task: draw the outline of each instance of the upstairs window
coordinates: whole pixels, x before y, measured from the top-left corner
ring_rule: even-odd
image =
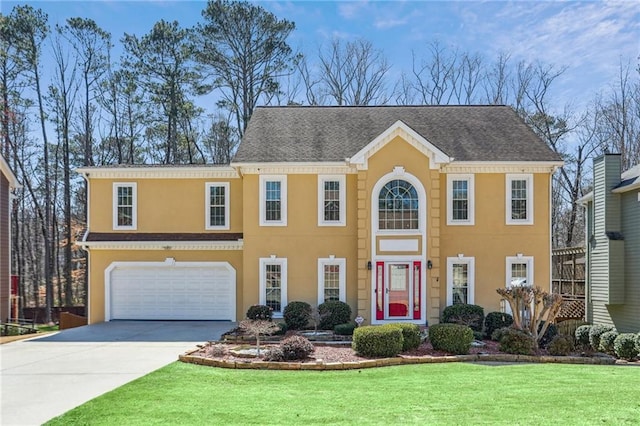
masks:
[[[419,227],[419,201],[416,189],[408,181],[397,179],[389,182],[382,188],[379,194],[378,211],[378,225],[380,230],[417,230]]]
[[[346,208],[346,193],[345,182],[346,180],[344,175],[330,176],[324,176],[320,175],[318,178],[318,226],[344,226],[346,222],[345,212]]]
[[[137,226],[137,202],[136,183],[113,183],[113,230],[135,230]]]
[[[206,224],[205,228],[208,230],[228,230],[230,225],[229,224],[229,183],[223,182],[225,183],[206,183]]]
[[[447,175],[447,225],[474,225],[474,175]]]
[[[507,198],[506,203],[506,223],[516,225],[520,224],[527,225],[533,224],[533,176],[530,174],[508,174],[506,177],[506,194]]]
[[[287,222],[287,183],[286,176],[274,176],[260,175],[260,226],[286,226]]]

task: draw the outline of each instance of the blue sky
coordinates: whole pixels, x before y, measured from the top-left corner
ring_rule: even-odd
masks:
[[[279,17],[295,21],[297,29],[290,40],[292,46],[313,54],[322,43],[336,37],[348,40],[361,37],[371,40],[375,47],[382,50],[392,66],[392,80],[404,70],[410,70],[412,50],[419,58],[430,43],[437,40],[445,46],[482,54],[488,60],[493,60],[499,52],[509,52],[514,60],[539,60],[568,68],[555,87],[554,95],[559,104],[570,102],[580,109],[597,93],[615,80],[621,60],[630,61],[635,69],[640,53],[640,1],[601,2],[513,1],[319,1],[257,1]],[[158,19],[178,20],[183,27],[191,26],[200,20],[200,13],[207,2],[197,0],[183,1],[122,1],[118,0],[72,1],[36,1],[18,2],[2,0],[2,14],[9,14],[13,5],[28,3],[47,12],[51,23],[63,23],[67,17],[79,16],[93,19],[118,41],[125,32],[140,35],[147,33]]]

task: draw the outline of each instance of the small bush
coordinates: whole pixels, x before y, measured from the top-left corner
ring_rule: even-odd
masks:
[[[484,322],[485,328],[485,336],[490,339],[494,340],[492,336],[495,331],[502,328],[509,327],[513,324],[513,318],[510,314],[501,312],[489,312],[486,317]]]
[[[639,353],[638,349],[636,346],[636,335],[631,333],[620,333],[616,338],[614,342],[614,348],[616,356],[619,358],[630,361],[637,357]]]
[[[499,350],[503,352],[511,354],[530,355],[534,354],[536,343],[534,337],[530,334],[524,331],[512,328],[505,328],[501,336],[499,342]]]
[[[470,304],[454,304],[445,308],[442,315],[442,323],[451,323],[469,326],[473,331],[482,332],[484,320],[484,310],[481,306]]]
[[[592,326],[589,332],[589,344],[593,350],[598,351],[600,346],[600,338],[603,333],[610,331],[614,331],[615,329],[613,326],[598,324]]]
[[[639,353],[640,353],[640,333],[638,333],[636,337],[636,347]]]
[[[358,326],[354,323],[350,322],[349,323],[339,324],[334,327],[334,333],[338,335],[353,335],[354,330]]]
[[[510,329],[510,327],[504,327],[494,331],[491,336],[491,340],[498,342],[499,342],[503,335],[504,335],[506,331]]]
[[[557,356],[566,356],[570,354],[574,349],[573,337],[558,334],[552,338],[547,348],[550,355]]]
[[[365,326],[356,328],[353,335],[352,346],[356,353],[362,356],[371,357],[394,357],[402,351],[403,341],[402,330],[398,327],[387,325],[382,326]]]
[[[284,357],[284,353],[281,347],[279,346],[275,346],[271,348],[264,354],[263,359],[266,361],[280,362],[285,361]]]
[[[309,303],[301,301],[293,301],[288,303],[283,312],[283,318],[287,326],[288,330],[300,330],[306,328],[311,318],[312,309]]]
[[[583,325],[577,327],[575,331],[575,344],[580,347],[584,349],[590,348],[589,336],[592,325]]]
[[[617,331],[610,331],[603,333],[600,337],[599,351],[612,355],[616,354],[615,353],[614,346],[614,342],[618,335]]]
[[[226,346],[222,344],[217,343],[209,345],[206,349],[206,352],[207,356],[214,357],[219,357],[224,355],[226,351]]]
[[[298,335],[293,335],[282,340],[279,346],[283,353],[284,360],[288,361],[297,360],[303,360],[313,353],[315,349],[312,343],[307,339]]]
[[[348,304],[340,301],[328,301],[318,305],[318,312],[321,317],[320,328],[324,330],[333,330],[336,325],[347,323],[351,320],[352,311]]]
[[[473,330],[468,326],[457,324],[443,323],[445,324],[437,324],[429,327],[429,339],[432,345],[433,349],[445,351],[454,354],[467,354],[470,348],[474,337],[473,334]]]
[[[557,326],[551,322],[545,331],[544,335],[539,338],[539,347],[546,348],[554,337],[558,334]],[[538,331],[540,331],[544,325],[544,321],[542,321],[539,326]]]
[[[575,340],[575,334],[577,328],[584,325],[588,325],[587,323],[581,320],[574,319],[570,319],[557,323],[558,334],[570,337],[575,345],[576,341]]]
[[[403,337],[403,343],[402,352],[411,350],[416,349],[420,346],[421,342],[420,328],[418,325],[409,323],[394,323],[389,325],[400,327]]]
[[[273,312],[271,308],[265,305],[253,305],[247,310],[246,317],[251,320],[265,320],[272,321]]]

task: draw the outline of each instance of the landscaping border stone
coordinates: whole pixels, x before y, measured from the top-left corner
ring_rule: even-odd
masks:
[[[607,357],[544,356],[515,355],[507,354],[481,354],[413,357],[400,356],[389,358],[372,359],[361,361],[339,362],[290,362],[248,361],[244,362],[240,361],[220,360],[193,355],[201,349],[197,349],[179,356],[179,360],[182,362],[221,368],[236,369],[289,370],[311,370],[316,371],[339,370],[347,370],[382,367],[400,365],[454,362],[489,362],[512,363],[553,363],[576,364],[605,365],[616,365],[616,359]]]

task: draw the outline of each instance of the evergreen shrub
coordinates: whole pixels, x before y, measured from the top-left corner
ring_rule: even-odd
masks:
[[[301,301],[291,301],[285,308],[283,312],[283,318],[288,330],[300,330],[306,328],[310,321],[312,311],[311,306],[309,303]]]
[[[359,327],[354,330],[352,341],[352,347],[358,355],[368,357],[394,357],[402,351],[403,341],[402,330],[398,327],[389,324],[380,326],[365,326]]]
[[[443,311],[442,318],[442,323],[451,323],[469,326],[473,331],[482,332],[484,320],[484,309],[480,306],[472,304],[455,304],[446,307]]]
[[[428,330],[429,334],[429,339],[432,345],[433,349],[443,351],[454,354],[466,354],[468,353],[474,338],[473,331],[471,328],[465,325],[457,324],[444,323],[430,326]]]

